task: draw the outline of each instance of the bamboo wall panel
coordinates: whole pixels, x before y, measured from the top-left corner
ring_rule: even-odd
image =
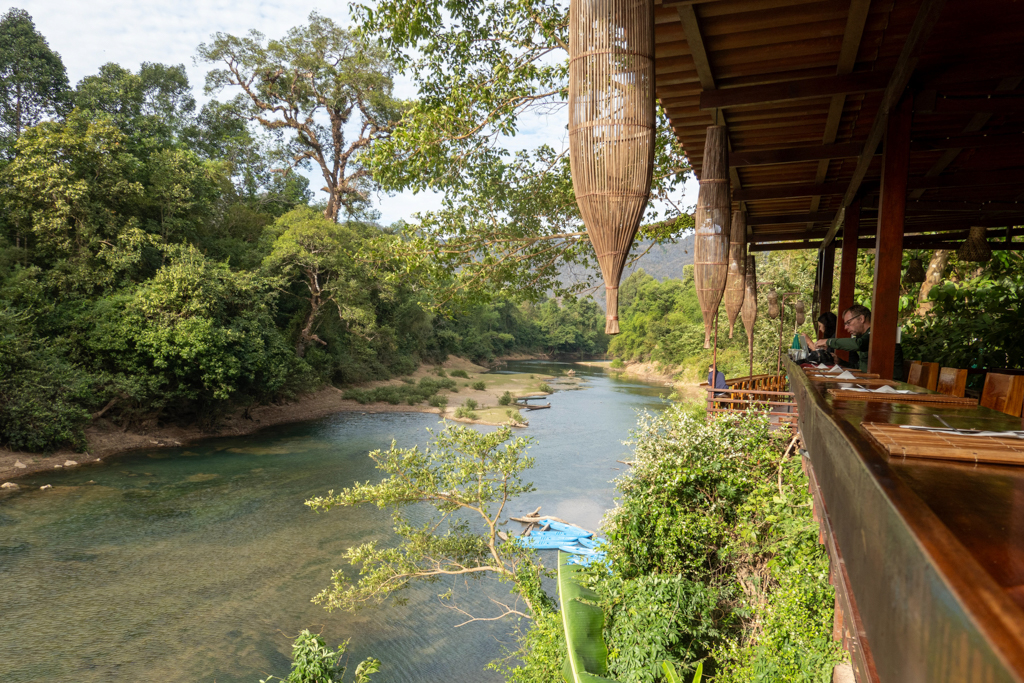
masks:
[[[724,293],[729,267],[728,263],[731,217],[731,206],[728,170],[728,145],[726,128],[722,126],[708,126],[706,135],[705,155],[695,214],[694,277],[698,297],[701,307],[705,328],[705,348],[710,348],[711,331]]]
[[[655,136],[654,35],[654,5],[647,0],[575,0],[570,3],[569,47],[570,57],[569,90],[570,163],[575,194],[589,236],[601,268],[606,287],[606,333],[618,334],[618,283],[645,209],[651,185]]]
[[[744,211],[735,211],[732,216],[728,271],[725,295],[725,302],[729,326],[729,339],[733,338],[734,325],[741,311],[745,296],[746,246],[746,223]]]

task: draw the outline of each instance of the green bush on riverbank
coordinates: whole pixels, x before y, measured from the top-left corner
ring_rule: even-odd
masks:
[[[704,673],[718,682],[779,681],[830,681],[832,667],[843,658],[839,646],[831,640],[834,595],[828,580],[828,558],[817,542],[817,526],[811,516],[810,497],[797,455],[784,453],[786,442],[769,432],[767,422],[759,417],[706,421],[703,408],[674,405],[658,416],[643,415],[633,435],[634,466],[615,482],[621,495],[608,520],[610,576],[606,567],[594,565],[588,575],[606,613],[605,640],[609,649],[609,676],[626,683],[663,681],[659,662],[666,660],[691,673],[699,660],[704,662]],[[522,665],[503,668],[509,681],[557,681],[565,642],[556,648],[550,640],[563,637],[553,625],[540,620],[520,638]]]

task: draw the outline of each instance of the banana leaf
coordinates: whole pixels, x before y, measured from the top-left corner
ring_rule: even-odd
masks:
[[[577,579],[577,567],[566,562],[572,556],[560,550],[558,554],[558,589],[562,607],[561,613],[568,651],[568,656],[562,668],[563,677],[567,683],[594,683],[613,681],[605,677],[607,673],[607,649],[603,639],[604,614],[601,608],[591,603],[599,599],[595,592],[582,586]]]

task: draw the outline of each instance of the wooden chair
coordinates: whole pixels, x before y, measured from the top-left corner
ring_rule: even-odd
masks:
[[[904,381],[909,383],[910,374],[913,369],[915,365],[920,365],[921,361],[917,360],[913,360],[909,361],[905,361],[904,365],[904,369],[905,375],[903,379]]]
[[[935,390],[939,393],[956,397],[963,398],[965,394],[967,377],[967,370],[954,368],[941,368]]]
[[[980,401],[981,405],[1013,416],[1021,416],[1024,405],[1024,375],[1008,375],[993,373],[987,373]]]
[[[907,383],[934,391],[937,385],[939,372],[940,367],[938,363],[930,362],[913,362],[909,373]]]

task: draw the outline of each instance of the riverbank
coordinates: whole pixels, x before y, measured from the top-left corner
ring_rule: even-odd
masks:
[[[454,377],[460,391],[447,394],[450,404],[443,410],[424,403],[415,405],[379,403],[361,404],[354,400],[344,399],[342,389],[331,386],[303,395],[292,401],[240,409],[218,421],[214,429],[206,429],[193,425],[168,425],[125,430],[106,419],[95,420],[85,431],[88,447],[85,453],[63,450],[48,454],[31,453],[0,449],[0,483],[39,472],[94,463],[122,453],[144,449],[179,447],[210,438],[248,435],[268,427],[317,419],[341,412],[381,413],[398,412],[434,413],[441,417],[462,422],[494,425],[508,422],[507,410],[514,410],[514,406],[498,406],[499,397],[507,390],[517,396],[547,394],[539,386],[552,381],[564,381],[549,375],[493,375],[484,367],[462,358],[451,357],[442,366],[447,374],[451,371],[464,371],[469,379]],[[479,419],[455,418],[456,409],[468,399],[474,399],[483,409],[475,411]],[[408,377],[417,381],[423,377],[436,377],[436,365],[424,364]],[[401,377],[363,384],[360,389],[402,384]],[[471,383],[485,382],[486,390],[472,390]]]
[[[601,368],[608,372],[620,373],[625,376],[645,381],[659,383],[672,388],[679,398],[685,400],[701,399],[705,398],[705,391],[701,389],[699,381],[681,379],[680,376],[688,370],[677,366],[656,364],[658,363],[628,361],[620,368],[612,368],[609,361],[579,361],[578,364],[593,367]]]

